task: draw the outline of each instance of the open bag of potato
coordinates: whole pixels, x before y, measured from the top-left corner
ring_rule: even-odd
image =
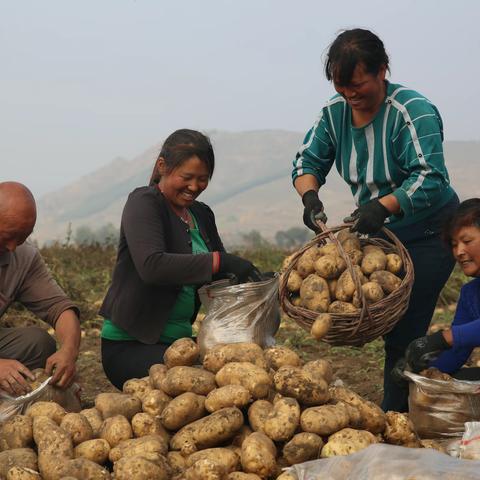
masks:
[[[236,480],[286,479],[283,468],[316,459],[348,455],[379,443],[416,447],[442,448],[434,443],[423,444],[418,438],[408,417],[398,412],[383,412],[378,406],[345,387],[332,385],[333,375],[331,363],[322,359],[304,362],[297,353],[283,346],[275,346],[264,349],[253,343],[218,344],[208,351],[199,366],[199,347],[191,338],[176,340],[166,351],[163,364],[152,365],[147,377],[126,381],[122,393],[99,393],[94,406],[77,413],[68,413],[55,402],[36,402],[22,415],[16,415],[3,423],[0,436],[0,478],[11,480],[39,479],[58,480],[66,478],[82,480],[99,479],[132,480]]]

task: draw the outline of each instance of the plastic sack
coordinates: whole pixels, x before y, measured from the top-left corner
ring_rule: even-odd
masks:
[[[432,449],[424,448],[412,448],[383,444],[374,444],[354,454],[311,461],[295,465],[287,470],[300,480],[414,480],[480,480],[480,461],[456,459]]]
[[[279,327],[280,323],[278,292],[278,274],[272,277],[262,281],[232,285],[230,280],[221,280],[204,286],[198,290],[200,299],[206,310],[206,314],[202,322],[197,338],[201,356],[209,349],[218,344],[248,342],[256,343],[262,347],[275,345],[274,336]]]
[[[465,422],[465,430],[464,434],[460,443],[459,453],[459,457],[463,459],[467,459],[480,460],[480,422]]]
[[[78,384],[74,383],[68,389],[61,389],[48,384],[52,377],[47,377],[37,388],[26,394],[18,397],[12,397],[4,392],[0,392],[0,424],[15,415],[24,413],[31,404],[38,401],[50,401],[58,403],[68,412],[78,412],[82,409],[79,397],[80,388]]]
[[[459,437],[463,435],[465,422],[480,421],[480,381],[466,381],[453,379],[448,381],[427,378],[405,370],[404,374],[409,380],[409,416],[413,423],[418,434],[422,438]]]

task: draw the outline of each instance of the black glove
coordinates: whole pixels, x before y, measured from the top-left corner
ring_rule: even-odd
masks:
[[[353,232],[357,231],[362,234],[370,234],[377,233],[383,225],[386,218],[392,214],[390,212],[378,199],[374,199],[360,206],[348,217],[343,220],[347,223],[354,222],[350,229]]]
[[[404,371],[407,367],[406,359],[402,357],[396,363],[394,367],[391,371],[391,378],[395,383],[397,385],[401,387],[408,387],[408,380],[405,378]]]
[[[324,212],[324,208],[322,203],[318,197],[318,193],[313,190],[309,190],[303,194],[302,198],[302,202],[304,206],[303,220],[305,225],[316,233],[320,230],[316,223],[316,220],[319,220],[326,224],[327,220],[327,217]]]
[[[235,275],[237,278],[239,283],[244,283],[248,281],[261,281],[262,279],[261,275],[257,268],[249,261],[241,257],[224,252],[219,252],[220,260],[219,273],[229,273]]]
[[[450,346],[443,336],[443,332],[441,330],[433,334],[418,338],[411,342],[407,347],[405,356],[406,362],[409,366],[412,372],[417,373],[424,369],[428,368],[433,360],[438,357],[441,352],[450,348]]]

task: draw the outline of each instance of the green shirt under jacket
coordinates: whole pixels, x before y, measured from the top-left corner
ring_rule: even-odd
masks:
[[[349,184],[357,206],[365,203],[372,199],[392,193],[399,202],[403,215],[393,215],[386,221],[393,227],[405,226],[428,216],[449,201],[454,194],[445,165],[443,151],[443,123],[437,108],[421,94],[403,86],[386,82],[386,97],[378,113],[370,123],[360,128],[353,127],[351,109],[342,96],[336,95],[325,105],[313,127],[309,130],[293,164],[292,180],[304,174],[313,174],[321,186],[324,182],[334,162],[341,176]]]

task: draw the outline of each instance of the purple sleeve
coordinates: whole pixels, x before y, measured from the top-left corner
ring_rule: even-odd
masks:
[[[454,339],[452,348],[442,353],[431,365],[446,373],[452,373],[459,369],[466,362],[474,348],[480,345],[480,279],[476,279],[464,286],[461,291],[454,319],[451,326],[453,338]]]

